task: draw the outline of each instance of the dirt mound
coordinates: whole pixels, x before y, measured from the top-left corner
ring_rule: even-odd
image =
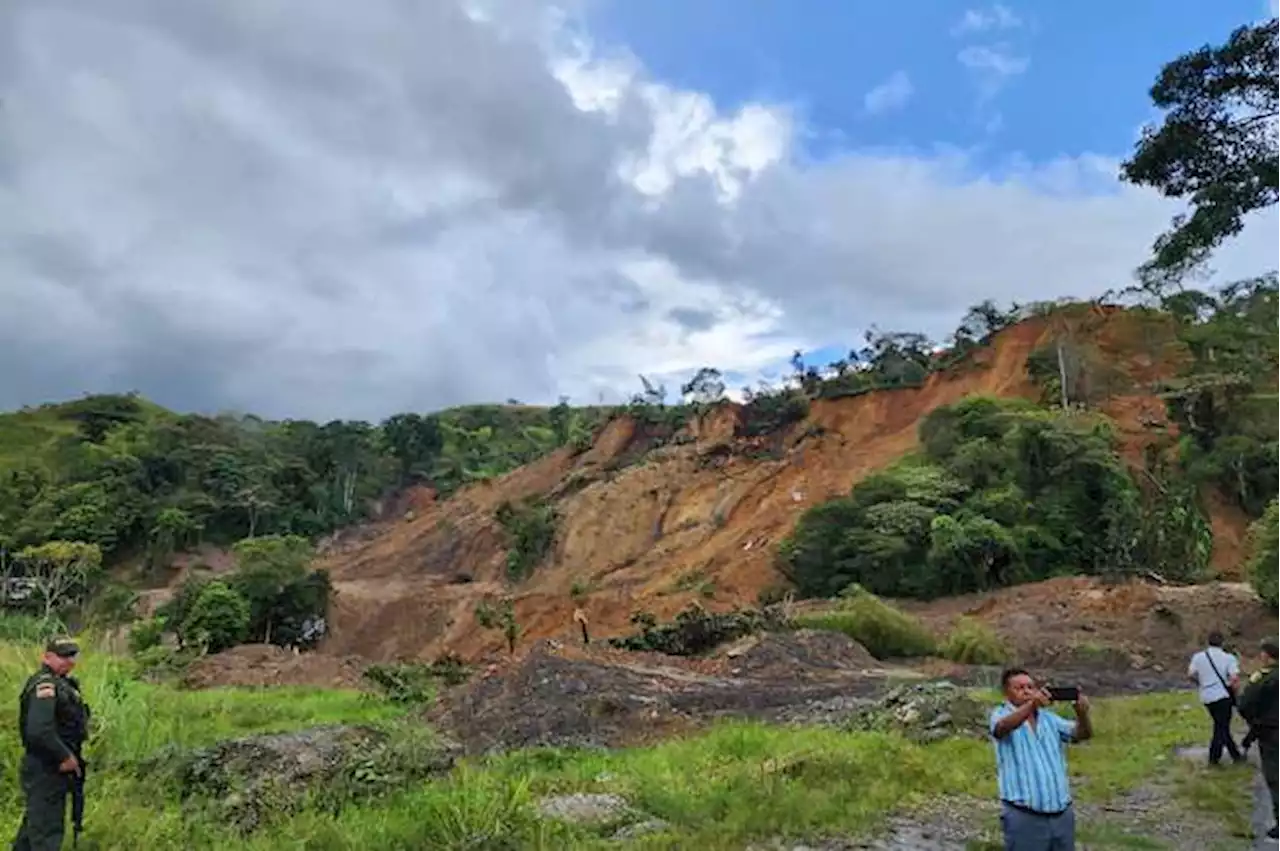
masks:
[[[953,736],[985,737],[989,709],[964,689],[949,682],[929,682],[902,686],[893,690],[877,701],[855,713],[849,720],[847,727],[853,730],[870,730],[893,731],[913,740],[925,743]]]
[[[770,717],[781,709],[853,694],[871,695],[881,687],[879,678],[848,676],[816,683],[789,678],[733,678],[696,673],[676,666],[609,663],[562,651],[553,642],[542,641],[512,667],[475,678],[469,684],[446,694],[428,713],[430,720],[457,737],[471,753],[537,746],[608,747],[640,744],[689,730],[717,716]]]
[[[362,676],[363,666],[358,660],[321,653],[295,653],[273,645],[242,645],[220,653],[199,659],[190,666],[183,680],[185,687],[198,689],[231,686],[251,687],[270,686],[303,686],[344,689],[361,689],[369,686]]]
[[[408,783],[449,772],[461,750],[446,740],[395,740],[377,729],[351,726],[327,726],[286,733],[262,735],[220,742],[210,747],[186,752],[168,747],[150,759],[149,772],[173,774],[183,799],[203,799],[229,824],[243,833],[251,832],[273,815],[296,810],[306,798],[340,805],[344,798],[372,797]]]
[[[841,633],[806,629],[791,631],[774,631],[751,636],[733,645],[724,654],[732,674],[748,676],[792,676],[801,677],[879,669],[883,666],[859,643]]]
[[[1137,581],[1111,585],[1084,577],[1068,577],[924,604],[903,601],[902,607],[923,619],[941,635],[961,616],[977,617],[991,627],[1022,663],[1070,671],[1140,671],[1181,673],[1189,654],[1202,646],[1209,631],[1220,629],[1234,645],[1250,653],[1261,638],[1276,635],[1276,616],[1260,602],[1246,584],[1219,582],[1195,586],[1169,586]]]

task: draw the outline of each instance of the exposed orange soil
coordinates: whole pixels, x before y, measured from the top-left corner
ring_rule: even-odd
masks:
[[[637,465],[618,462],[644,436],[627,417],[610,421],[589,450],[576,456],[565,448],[502,477],[472,485],[444,502],[422,493],[400,517],[344,532],[326,545],[319,566],[330,570],[337,592],[326,651],[377,658],[431,658],[447,649],[471,660],[500,650],[503,636],[476,623],[473,609],[480,600],[511,594],[524,641],[539,638],[573,639],[571,589],[582,589],[593,635],[628,632],[631,611],[642,608],[666,619],[695,599],[712,609],[754,603],[759,592],[779,581],[773,565],[775,547],[805,509],[848,490],[865,476],[888,465],[917,446],[917,422],[933,409],[968,396],[1032,397],[1038,393],[1026,376],[1027,355],[1057,332],[1042,319],[1031,319],[1005,330],[961,368],[932,375],[922,388],[879,391],[856,397],[812,402],[809,418],[779,436],[776,457],[752,458],[733,433],[741,408],[722,405],[688,428],[688,441],[653,450]],[[1150,394],[1150,382],[1169,374],[1183,355],[1165,324],[1129,312],[1093,308],[1071,320],[1113,367],[1102,411],[1114,420],[1126,458],[1139,464],[1145,445],[1171,437],[1162,402]],[[560,518],[554,552],[529,580],[513,588],[506,583],[504,535],[493,514],[500,503],[540,494],[555,499]],[[1215,505],[1214,528],[1222,546],[1214,561],[1226,570],[1238,559],[1240,520]]]

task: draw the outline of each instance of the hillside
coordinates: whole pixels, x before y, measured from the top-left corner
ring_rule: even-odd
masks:
[[[477,624],[476,605],[510,594],[523,639],[571,636],[574,607],[581,605],[598,635],[628,631],[631,613],[640,609],[666,620],[694,600],[712,610],[750,604],[779,586],[775,549],[806,509],[838,495],[917,448],[920,420],[935,409],[974,396],[1036,400],[1045,392],[1033,379],[1036,355],[1070,328],[1105,363],[1106,386],[1090,391],[1094,400],[1080,418],[1103,416],[1114,424],[1120,454],[1131,466],[1142,466],[1150,447],[1169,447],[1179,436],[1157,391],[1186,371],[1195,358],[1166,314],[1077,306],[1066,321],[1061,314],[1031,317],[1001,331],[962,362],[929,375],[919,387],[875,390],[851,397],[813,400],[806,418],[765,437],[741,438],[745,407],[724,403],[696,418],[675,439],[655,449],[646,423],[625,415],[610,421],[585,453],[564,448],[502,477],[466,487],[445,502],[419,498],[405,516],[341,533],[324,547],[320,565],[331,572],[338,594],[327,649],[377,658],[430,657],[447,650],[474,658],[500,649],[502,636]],[[508,537],[498,518],[501,505],[545,498],[557,516],[553,546],[528,579],[513,584],[508,580]],[[1203,491],[1213,534],[1212,563],[1221,576],[1234,577],[1249,516],[1210,486]]]

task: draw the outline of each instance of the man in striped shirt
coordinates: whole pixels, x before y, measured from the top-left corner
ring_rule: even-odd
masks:
[[[995,745],[999,792],[1002,803],[1001,820],[1005,851],[1071,851],[1075,848],[1074,835],[1075,828],[1065,751],[1066,743],[1084,741],[1092,736],[1088,700],[1080,693],[1075,703],[1076,720],[1070,721],[1046,709],[1051,701],[1048,693],[1024,669],[1012,668],[1002,672],[1002,683],[1005,702],[991,712],[989,727]]]

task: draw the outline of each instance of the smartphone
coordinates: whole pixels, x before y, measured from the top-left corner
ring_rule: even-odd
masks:
[[[1047,691],[1051,700],[1055,702],[1075,702],[1079,697],[1079,690],[1078,686],[1048,686]]]

